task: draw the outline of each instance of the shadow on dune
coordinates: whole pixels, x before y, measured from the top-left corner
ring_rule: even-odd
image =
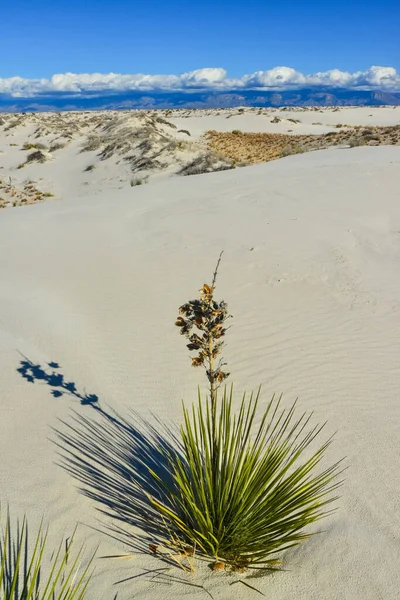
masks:
[[[60,371],[60,365],[53,361],[44,366],[34,363],[24,356],[17,370],[29,383],[43,383],[51,387],[51,395],[56,398],[66,395],[79,399],[81,405],[92,407],[91,413],[84,416],[74,411],[71,420],[62,422],[56,431],[56,444],[60,450],[60,463],[80,484],[80,492],[97,503],[97,510],[119,522],[107,527],[108,534],[137,550],[149,552],[149,544],[158,544],[170,534],[150,498],[156,499],[166,505],[170,505],[169,496],[165,488],[155,480],[152,471],[167,485],[173,486],[167,456],[181,451],[177,434],[156,419],[154,426],[132,411],[127,419],[112,411],[102,409],[98,395],[79,392],[74,382],[68,382]]]
[[[89,405],[95,407],[98,405],[98,396],[94,394],[80,394],[77,389],[75,383],[66,381],[63,374],[59,371],[60,367],[59,363],[53,362],[47,363],[45,367],[35,364],[22,354],[23,358],[20,362],[20,365],[17,371],[27,382],[31,383],[40,382],[48,385],[51,389],[51,395],[55,398],[59,398],[64,395],[72,396],[79,399],[81,405]]]
[[[151,497],[165,504],[170,505],[168,494],[165,488],[157,482],[153,475],[152,470],[166,485],[173,486],[167,455],[180,451],[177,436],[159,422],[157,428],[132,412],[129,420],[116,414],[98,409],[96,418],[91,418],[74,413],[71,422],[62,421],[62,427],[56,430],[57,439],[56,443],[60,449],[61,464],[80,484],[80,489],[83,494],[97,503],[100,512],[120,522],[107,528],[110,535],[136,549],[142,551],[149,551],[149,544],[158,544],[170,536],[165,524],[151,501]]]

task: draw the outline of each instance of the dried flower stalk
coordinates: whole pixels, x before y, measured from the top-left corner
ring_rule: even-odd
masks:
[[[227,304],[223,301],[217,302],[214,297],[217,275],[223,252],[220,253],[214,273],[211,286],[205,283],[200,290],[200,298],[185,303],[179,309],[179,315],[175,323],[180,329],[180,333],[189,340],[188,349],[198,351],[197,355],[192,358],[192,367],[205,367],[210,391],[211,407],[214,415],[217,396],[217,389],[230,374],[222,370],[225,365],[221,356],[224,343],[223,338],[226,332],[225,322],[232,316],[228,314]]]

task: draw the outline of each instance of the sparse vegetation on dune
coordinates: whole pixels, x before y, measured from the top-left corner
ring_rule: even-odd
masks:
[[[53,142],[50,147],[49,150],[50,153],[54,152],[61,149],[65,148],[66,144],[61,142]]]
[[[48,148],[45,144],[41,143],[37,143],[25,142],[22,147],[23,150],[37,149],[38,150],[47,150]]]
[[[331,132],[319,135],[295,135],[264,133],[248,133],[235,130],[229,133],[213,131],[207,132],[206,137],[211,148],[221,156],[237,161],[243,161],[249,164],[254,163],[266,162],[294,154],[320,149],[325,149],[333,146],[384,145],[400,145],[400,125],[390,127],[354,127],[338,132]]]
[[[51,155],[43,150],[39,149],[40,150],[36,150],[28,155],[26,159],[27,164],[28,163],[33,162],[37,162],[42,164],[44,163],[51,158]]]
[[[301,121],[298,117],[297,112],[314,111],[320,113],[333,110],[311,107],[281,108],[245,108],[233,109],[207,109],[199,111],[192,109],[129,111],[106,111],[86,112],[6,114],[2,116],[1,130],[4,135],[13,137],[22,130],[29,132],[19,149],[27,152],[25,158],[15,163],[7,174],[24,169],[28,165],[41,164],[48,161],[77,160],[80,153],[93,152],[93,156],[85,164],[83,156],[79,168],[81,172],[90,172],[97,168],[106,176],[102,180],[102,186],[113,188],[123,185],[130,186],[135,179],[151,182],[154,175],[176,175],[187,176],[214,172],[276,159],[313,150],[329,148],[333,146],[346,146],[400,144],[400,126],[385,127],[363,126],[352,127],[341,123],[331,126],[335,129],[325,134],[296,135],[296,127]],[[231,132],[208,131],[204,136],[188,139],[191,134],[188,129],[180,129],[168,120],[172,117],[183,118],[195,116],[197,112],[201,115],[208,115],[239,119],[248,115],[260,115],[270,123],[277,123],[292,127],[285,133],[251,133],[233,127]],[[119,176],[113,177],[110,169],[103,170],[101,163],[109,160]],[[90,179],[90,185],[98,187],[96,176]],[[0,206],[14,206],[2,198]],[[44,170],[43,176],[48,176],[52,169]],[[69,146],[69,153],[61,152]],[[296,115],[290,116],[292,110],[296,111]],[[16,146],[13,141],[7,146]],[[312,125],[323,125],[320,121]],[[89,185],[87,180],[81,185]],[[15,157],[19,153],[12,151]]]
[[[90,135],[84,142],[82,146],[82,152],[95,151],[99,150],[102,146],[103,142],[102,143],[102,138],[98,135]]]
[[[215,153],[210,152],[200,155],[191,162],[183,167],[179,172],[180,175],[187,176],[226,170],[235,168],[235,165],[233,161],[229,159],[218,157]]]
[[[23,184],[19,185],[10,178],[6,181],[0,179],[0,209],[12,207],[17,207],[39,203],[50,197],[54,197],[54,194],[48,191],[42,192],[44,191],[39,190],[34,182],[30,180],[25,181]]]
[[[141,178],[135,177],[137,178],[132,178],[130,182],[131,187],[141,186],[142,185],[148,182],[147,181],[147,180]]]

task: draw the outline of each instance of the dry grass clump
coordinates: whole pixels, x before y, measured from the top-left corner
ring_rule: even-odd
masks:
[[[10,120],[9,120],[7,125],[4,129],[5,132],[10,130],[14,128],[19,126],[19,125],[23,124],[24,120],[23,116],[22,115],[18,115],[18,116],[13,118]]]
[[[48,149],[47,145],[46,145],[42,143],[37,143],[25,142],[22,147],[23,150],[37,149],[38,150],[46,150]]]
[[[100,149],[103,145],[103,140],[100,136],[96,135],[90,135],[85,141],[82,146],[81,152],[95,151]]]
[[[51,156],[46,152],[43,150],[37,150],[27,155],[26,162],[26,163],[37,162],[41,164],[42,164],[49,160]]]
[[[138,177],[135,177],[130,180],[130,186],[133,187],[140,186],[146,183],[147,183],[147,179]]]
[[[66,144],[61,142],[55,142],[50,145],[49,152],[51,153],[59,150],[65,148]]]
[[[159,116],[156,116],[154,119],[155,123],[157,123],[165,125],[173,129],[177,129],[176,125]]]
[[[219,171],[228,170],[236,167],[233,161],[217,155],[214,153],[206,153],[201,155],[182,167],[178,174],[184,176],[195,175]]]

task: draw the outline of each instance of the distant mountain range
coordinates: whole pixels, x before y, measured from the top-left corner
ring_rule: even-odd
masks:
[[[256,90],[225,91],[221,92],[216,91],[174,92],[156,91],[146,92],[138,91],[126,92],[118,94],[114,93],[76,95],[67,93],[36,96],[28,98],[16,97],[0,94],[0,112],[31,112],[85,110],[101,110],[189,108],[228,108],[238,106],[258,106],[265,107],[298,106],[359,106],[400,105],[400,92],[356,90],[352,89],[313,88],[307,89],[274,91]]]

